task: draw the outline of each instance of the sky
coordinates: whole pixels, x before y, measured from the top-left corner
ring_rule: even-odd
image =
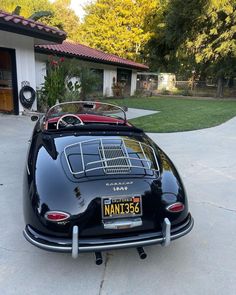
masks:
[[[78,15],[81,21],[83,19],[84,13],[83,6],[95,0],[71,0],[71,5],[70,7],[75,11],[76,15]],[[56,0],[49,0],[50,2],[54,2]]]
[[[79,17],[81,19],[83,18],[84,14],[83,5],[87,4],[88,3],[92,1],[89,0],[71,0],[71,7]]]

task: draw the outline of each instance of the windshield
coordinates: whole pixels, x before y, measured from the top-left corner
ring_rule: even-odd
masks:
[[[110,118],[126,121],[126,118],[125,111],[121,108],[115,105],[105,103],[88,101],[77,101],[75,102],[69,102],[58,104],[50,108],[46,114],[45,119],[46,120],[48,120],[52,118],[60,117],[66,114],[76,114],[74,115],[87,114],[107,117],[112,117]]]

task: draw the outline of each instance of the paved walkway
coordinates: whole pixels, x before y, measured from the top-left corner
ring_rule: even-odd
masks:
[[[1,218],[0,227],[1,236],[0,241],[0,294],[9,295],[19,295],[38,294],[40,289],[44,295],[55,293],[69,293],[73,295],[83,294],[96,295],[139,295],[148,294],[152,295],[161,294],[206,295],[236,294],[236,274],[235,270],[236,250],[236,117],[218,127],[196,131],[165,134],[149,134],[167,153],[175,163],[181,174],[189,196],[189,206],[195,220],[195,227],[190,234],[174,242],[167,248],[156,246],[146,247],[148,258],[142,262],[133,248],[120,251],[110,251],[105,255],[106,263],[99,267],[94,264],[94,254],[80,254],[78,261],[72,260],[69,254],[63,254],[46,252],[36,248],[27,243],[23,237],[22,232],[24,225],[22,209],[22,179],[28,141],[34,125],[28,117],[21,117],[0,115],[0,214]]]
[[[128,108],[128,111],[126,113],[127,119],[132,119],[140,117],[149,115],[158,113],[158,111],[145,110],[132,108]]]

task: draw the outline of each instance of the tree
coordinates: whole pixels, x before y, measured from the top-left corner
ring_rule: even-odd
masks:
[[[55,26],[67,32],[68,38],[78,42],[79,36],[78,32],[80,23],[79,19],[74,12],[70,7],[70,0],[57,0],[52,3],[48,0],[17,0],[17,8],[15,0],[1,0],[1,9],[11,13],[19,14],[27,18],[31,18],[39,21],[48,25]]]
[[[147,21],[146,30],[150,30],[152,32],[152,36],[149,41],[145,49],[145,52],[148,57],[149,62],[152,68],[155,70],[176,72],[181,69],[181,70],[186,72],[195,67],[195,61],[192,55],[187,53],[184,46],[186,39],[193,35],[197,30],[198,32],[197,22],[203,11],[205,0],[187,0],[183,2],[182,0],[163,0],[157,10],[153,12],[152,17]]]
[[[207,64],[206,71],[212,76],[216,78],[218,83],[217,92],[217,96],[222,97],[223,95],[223,85],[225,78],[234,77],[236,74],[236,0],[210,0],[208,6],[199,23],[202,29],[194,38],[190,38],[186,40],[186,46],[189,51],[194,51],[196,63],[201,64]]]
[[[57,0],[52,3],[52,5],[53,17],[47,22],[49,25],[56,26],[63,30],[67,33],[68,39],[70,39],[74,41],[80,41],[80,36],[79,32],[80,22],[79,18],[76,16],[75,12],[71,9],[70,8],[70,4],[71,0]]]
[[[170,45],[166,41],[165,33],[166,29],[166,21],[165,17],[167,10],[168,0],[163,0],[152,12],[146,17],[145,22],[145,31],[149,31],[152,35],[146,44],[143,51],[144,51],[143,55],[147,56],[147,61],[152,71],[166,71],[170,70],[169,65],[174,63],[170,62],[171,58],[171,53],[172,49]]]
[[[53,15],[54,14],[50,11],[41,11],[33,13],[30,17],[29,15],[29,19],[31,19],[35,21],[37,21],[44,17],[52,17]]]
[[[38,11],[43,11],[41,10],[47,11],[51,11],[51,2],[50,4],[49,0],[38,0],[34,1],[30,0],[17,0],[17,2],[14,0],[1,0],[1,9],[2,9],[10,13],[12,13],[16,12],[16,14],[21,15],[27,18],[28,18]],[[16,7],[18,7],[17,11],[16,8]]]
[[[180,72],[181,67],[190,76],[192,71],[195,68],[202,78],[210,75],[218,80],[218,87],[217,96],[223,96],[223,82],[226,77],[235,77],[236,68],[236,5],[236,0],[187,0],[184,2],[181,0],[171,0],[173,1],[164,0],[161,10],[156,10],[150,24],[149,28],[153,33],[146,49],[150,62],[155,63],[161,68],[169,71]]]
[[[144,31],[144,21],[146,16],[157,4],[159,0],[98,0],[95,2],[87,5],[85,9],[86,13],[83,24],[81,26],[81,34],[82,42],[90,46],[112,54],[115,54],[122,57],[137,60],[139,60],[140,54],[144,46],[150,37],[150,33]]]

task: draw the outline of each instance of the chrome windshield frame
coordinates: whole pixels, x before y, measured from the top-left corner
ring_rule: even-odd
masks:
[[[44,118],[45,122],[53,117],[51,116],[53,109],[60,108],[60,106],[71,105],[81,105],[86,110],[87,108],[87,110],[89,114],[100,115],[109,116],[109,114],[113,114],[110,112],[108,110],[106,114],[106,110],[102,113],[96,112],[96,104],[99,104],[99,106],[103,106],[114,107],[114,110],[117,110],[117,114],[119,112],[122,114],[123,118],[117,116],[117,120],[123,120],[125,125],[127,121],[125,110],[121,107],[117,105],[106,103],[98,101],[72,101],[70,102],[63,102],[55,105],[50,108],[49,109],[46,113]],[[86,108],[86,105],[89,106],[95,106],[94,111],[93,113],[91,107]],[[71,113],[79,115],[80,113],[75,112],[71,112]],[[65,114],[63,111],[61,115],[63,115]],[[81,112],[81,114],[87,113],[85,112]],[[111,116],[113,119],[114,117]],[[69,111],[68,114],[70,113]]]

